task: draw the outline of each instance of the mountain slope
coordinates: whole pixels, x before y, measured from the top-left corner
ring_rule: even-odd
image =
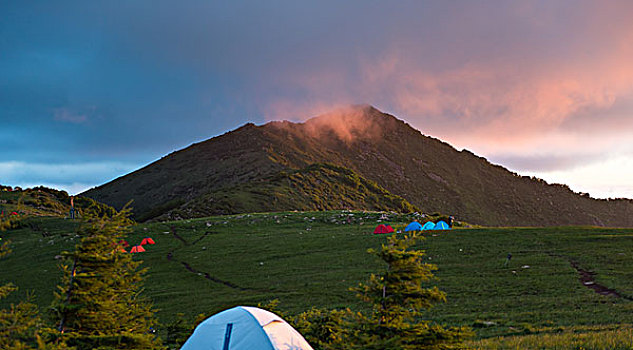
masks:
[[[412,212],[420,210],[401,197],[392,194],[372,181],[367,180],[349,169],[328,164],[316,163],[305,168],[288,172],[283,171],[271,177],[242,184],[202,195],[176,209],[171,210],[158,218],[166,220],[227,214],[295,210],[307,211],[361,208],[376,211],[384,211],[395,210],[405,212]]]
[[[565,186],[548,184],[538,179],[522,177],[465,150],[460,152],[444,142],[424,135],[404,122],[367,105],[337,111],[311,119],[304,123],[273,122],[260,126],[249,124],[233,131],[181,150],[130,174],[86,192],[87,197],[118,207],[133,198],[137,217],[145,219],[165,213],[176,208],[185,209],[188,204],[203,201],[231,188],[252,187],[280,174],[306,168],[315,163],[328,163],[351,171],[383,188],[391,194],[401,197],[424,212],[441,212],[455,215],[458,219],[478,224],[500,226],[543,226],[572,224],[610,226],[633,226],[633,202],[629,200],[597,200],[574,193]],[[302,208],[300,196],[296,196],[282,208],[268,202],[260,210],[286,210],[295,205],[295,209]],[[354,209],[370,209],[362,206]]]

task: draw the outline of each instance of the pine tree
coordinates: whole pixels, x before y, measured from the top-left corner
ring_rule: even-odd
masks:
[[[405,235],[402,239],[394,235],[389,238],[388,243],[377,250],[370,249],[369,251],[387,263],[387,271],[379,275],[371,275],[368,283],[352,289],[362,301],[370,304],[371,311],[357,313],[353,332],[347,343],[353,349],[458,349],[463,348],[462,341],[470,333],[466,328],[445,328],[423,319],[425,310],[437,303],[446,301],[446,295],[436,287],[426,288],[422,285],[434,278],[433,271],[437,270],[437,266],[423,262],[424,251],[412,249],[422,237],[415,235]]]
[[[352,312],[348,309],[338,310],[330,310],[313,308],[290,319],[292,326],[300,332],[312,347],[321,350],[337,350],[346,348],[348,333],[351,323],[347,320],[353,316]]]
[[[79,349],[149,349],[161,346],[150,331],[156,322],[149,302],[141,296],[143,276],[146,270],[138,268],[141,262],[133,260],[132,255],[120,251],[119,241],[131,231],[132,222],[129,218],[130,208],[126,208],[112,215],[102,212],[87,210],[84,214],[83,222],[78,233],[83,237],[72,253],[64,252],[63,277],[51,309],[58,322],[57,327],[60,340]]]

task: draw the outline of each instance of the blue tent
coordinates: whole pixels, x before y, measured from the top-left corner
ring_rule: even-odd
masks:
[[[423,225],[422,230],[431,230],[435,229],[435,224],[433,222],[429,221]]]
[[[451,229],[446,222],[442,221],[440,221],[435,224],[435,230],[449,230]]]
[[[279,350],[284,349],[303,350],[314,350],[300,334],[280,317],[268,311],[254,307],[240,306],[220,312],[212,316],[199,324],[180,350]]]
[[[419,231],[423,229],[423,226],[419,223],[415,221],[413,221],[406,227],[404,231],[406,232],[409,231]]]

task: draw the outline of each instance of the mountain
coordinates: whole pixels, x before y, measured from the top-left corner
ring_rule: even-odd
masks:
[[[454,215],[457,219],[477,224],[495,226],[541,226],[564,225],[633,226],[633,200],[599,200],[573,192],[566,185],[549,184],[542,180],[518,175],[466,150],[458,151],[448,144],[423,134],[403,121],[369,106],[355,106],[316,117],[302,123],[272,122],[259,126],[250,123],[232,131],[178,151],[125,176],[87,191],[83,195],[119,208],[132,199],[136,217],[141,221],[157,217],[166,218],[172,214],[183,217],[275,210],[342,209],[420,210],[427,213],[439,212]]]

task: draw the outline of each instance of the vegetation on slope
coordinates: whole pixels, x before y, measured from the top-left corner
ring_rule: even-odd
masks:
[[[266,150],[266,141],[260,134],[259,129],[252,124],[248,124],[238,129],[204,142],[194,144],[187,148],[170,154],[147,166],[110,182],[87,191],[81,194],[119,209],[133,199],[134,217],[138,222],[161,215],[203,194],[209,193],[270,176],[288,168],[269,159]]]
[[[393,211],[411,213],[420,210],[401,197],[392,194],[372,181],[366,179],[349,169],[329,164],[314,164],[302,169],[285,171],[264,179],[247,183],[200,196],[176,209],[170,211],[156,220],[169,220],[259,211],[288,210],[306,211],[348,209],[382,211]]]
[[[18,216],[40,216],[69,217],[71,206],[71,197],[67,192],[41,186],[23,189],[19,187],[13,188],[9,186],[0,185],[0,208],[5,217],[10,216],[14,213]],[[82,196],[74,196],[74,206],[77,211],[77,216],[81,216],[82,210],[92,207],[104,212],[113,213],[113,209],[106,205],[101,204],[90,198]]]

